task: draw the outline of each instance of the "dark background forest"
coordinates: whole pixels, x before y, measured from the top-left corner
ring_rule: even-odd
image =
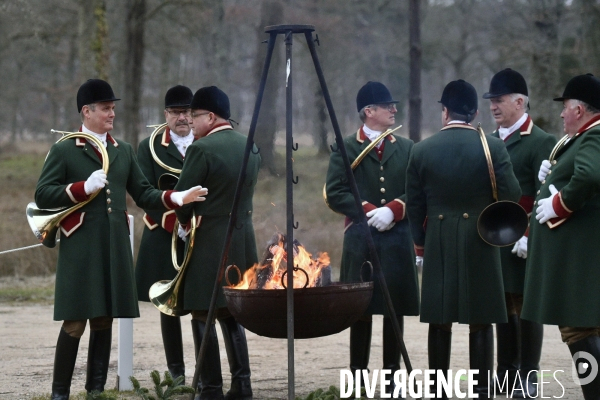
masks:
[[[560,105],[551,101],[561,93],[567,80],[578,73],[598,72],[600,61],[600,0],[372,0],[368,2],[352,0],[4,0],[0,6],[0,108],[6,117],[0,129],[1,143],[26,139],[56,141],[49,129],[74,130],[80,125],[74,101],[78,86],[91,76],[109,80],[121,102],[117,104],[115,134],[136,146],[138,141],[150,133],[145,125],[161,122],[164,91],[175,84],[185,84],[193,89],[215,84],[230,95],[233,119],[240,123],[239,130],[247,133],[266,52],[264,26],[280,24],[314,24],[321,45],[317,49],[331,97],[345,135],[359,126],[354,102],[357,90],[369,79],[384,82],[400,102],[397,122],[408,128],[410,74],[409,3],[419,3],[420,40],[411,48],[421,56],[419,102],[422,116],[419,134],[424,137],[440,128],[438,100],[447,81],[462,78],[472,83],[480,95],[485,92],[494,73],[508,66],[523,73],[530,87],[531,115],[540,126],[557,135],[561,134]],[[334,136],[304,37],[297,34],[294,41],[294,133],[311,135],[321,151],[326,151]],[[272,142],[285,127],[284,44],[279,37],[259,121],[257,142]],[[485,100],[481,99],[479,120],[487,132],[495,127]]]

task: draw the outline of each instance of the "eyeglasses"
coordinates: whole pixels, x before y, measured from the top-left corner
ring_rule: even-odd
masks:
[[[182,114],[186,117],[189,117],[191,114],[191,109],[181,109],[177,110],[169,109],[167,111],[171,117],[180,117],[178,116]]]
[[[377,104],[369,106],[367,107],[376,107],[384,109],[388,111],[389,112],[397,111],[397,108],[395,103],[390,103],[388,104]]]
[[[210,114],[212,112],[200,112],[202,113],[198,112],[200,113],[193,113],[191,114],[192,118],[194,118],[204,115]]]

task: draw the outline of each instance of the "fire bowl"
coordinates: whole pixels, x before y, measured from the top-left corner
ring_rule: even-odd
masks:
[[[294,289],[294,339],[305,339],[326,336],[338,333],[347,328],[361,317],[366,310],[371,300],[373,289],[373,282],[362,283],[334,283],[328,286],[298,289]],[[243,289],[234,289],[230,287],[223,287],[228,309],[240,324],[250,331],[259,335],[272,338],[287,338],[287,290]]]

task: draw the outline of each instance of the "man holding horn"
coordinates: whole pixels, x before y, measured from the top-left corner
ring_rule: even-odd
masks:
[[[495,176],[498,200],[519,200],[521,191],[504,144],[499,138],[487,137],[487,144],[492,161],[488,161],[484,149],[485,135],[479,133],[471,124],[478,113],[478,101],[475,87],[460,78],[447,84],[441,96],[443,127],[440,132],[415,145],[408,165],[406,191],[408,216],[417,254],[423,257],[422,299],[421,322],[429,323],[428,345],[429,367],[447,374],[450,364],[452,326],[454,322],[469,324],[469,346],[470,368],[479,370],[475,392],[482,398],[487,398],[489,373],[493,370],[494,357],[492,324],[507,321],[499,249],[488,244],[478,235],[477,220],[481,212],[494,201],[492,171]]]
[[[405,176],[409,157],[413,144],[411,140],[390,134],[382,138],[382,134],[395,124],[396,103],[386,86],[379,82],[369,81],[359,90],[356,99],[358,113],[363,124],[356,133],[345,138],[344,143],[349,159],[354,163],[354,174],[359,193],[377,251],[383,273],[401,330],[403,330],[403,315],[419,315],[419,293],[415,258],[410,237],[408,222],[405,216]],[[369,261],[369,250],[363,235],[363,229],[355,222],[357,218],[355,201],[347,181],[342,157],[338,150],[331,153],[326,185],[327,202],[331,209],[346,216],[340,281],[356,282],[361,280],[363,264]],[[392,321],[385,304],[384,296],[376,281],[373,297],[366,314],[350,327],[350,367],[352,371],[368,369],[370,352],[373,314],[383,315],[383,368],[393,372],[400,369],[400,346],[394,333]],[[368,149],[379,138],[378,144]]]
[[[102,392],[106,383],[111,349],[113,319],[139,317],[139,313],[129,233],[126,199],[127,192],[139,206],[150,209],[175,208],[194,201],[203,201],[207,191],[199,186],[181,192],[156,190],[150,185],[140,168],[130,145],[111,136],[115,114],[115,101],[119,100],[108,83],[99,79],[90,79],[79,88],[77,95],[77,108],[83,121],[80,131],[95,139],[93,144],[84,138],[62,141],[52,146],[43,167],[35,192],[35,200],[39,208],[48,209],[73,206],[86,201],[96,194],[92,200],[60,221],[61,237],[56,277],[54,319],[63,322],[56,347],[52,388],[52,400],[68,400],[71,382],[81,336],[89,319],[91,329],[88,356],[86,387],[87,392]],[[108,171],[98,169],[108,156]],[[105,148],[96,148],[101,143]]]
[[[195,140],[190,126],[191,120],[191,112],[190,105],[194,94],[187,86],[177,85],[166,91],[164,114],[166,125],[162,134],[156,136],[152,144],[149,137],[141,141],[138,150],[138,159],[140,167],[153,187],[158,188],[159,179],[163,174],[172,173],[159,164],[152,155],[151,146],[161,163],[175,170],[181,170],[187,148]],[[143,219],[145,226],[138,254],[135,272],[139,301],[149,301],[149,289],[156,282],[162,280],[172,280],[176,274],[171,255],[172,234],[176,219],[175,210],[166,208],[159,210],[146,210]],[[185,374],[184,355],[180,317],[168,315],[160,312],[160,323],[168,370],[174,379]],[[183,241],[178,241],[180,245],[180,253],[183,253]]]

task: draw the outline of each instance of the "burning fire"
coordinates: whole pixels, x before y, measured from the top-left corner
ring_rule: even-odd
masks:
[[[270,241],[264,254],[262,262],[256,264],[245,272],[241,282],[234,286],[235,289],[284,289],[285,287],[281,281],[282,277],[287,269],[286,236],[280,233],[276,233]],[[312,256],[298,241],[294,240],[294,266],[298,268],[293,271],[293,287],[297,288],[323,286],[322,272],[330,267],[330,257],[326,252],[318,253],[316,258],[312,258]],[[288,278],[286,274],[284,278],[286,285]],[[308,275],[308,284],[306,284],[307,280]]]

